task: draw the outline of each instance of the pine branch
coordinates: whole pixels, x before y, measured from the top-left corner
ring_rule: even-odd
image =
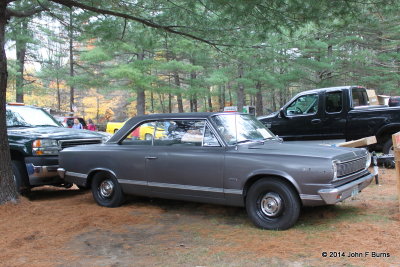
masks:
[[[192,34],[175,30],[171,27],[158,24],[146,19],[141,18],[126,14],[109,10],[99,8],[91,6],[78,2],[71,0],[50,0],[50,1],[69,7],[77,7],[89,11],[106,15],[110,15],[127,19],[138,22],[149,27],[166,31],[175,34],[187,37],[201,42],[206,43],[216,48],[218,44],[212,42],[203,38],[196,36]]]

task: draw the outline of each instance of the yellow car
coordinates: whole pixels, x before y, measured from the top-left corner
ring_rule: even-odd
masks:
[[[113,134],[119,130],[124,125],[126,121],[124,122],[108,122],[106,128],[106,132],[108,133]]]
[[[135,130],[132,133],[132,137],[133,137],[140,140],[151,140],[154,133],[154,125],[151,123],[147,123],[140,126]],[[107,132],[113,134],[119,130],[126,122],[127,121],[123,122],[111,122],[107,123],[106,133]],[[161,138],[165,136],[165,130],[162,128],[157,128],[156,138]]]

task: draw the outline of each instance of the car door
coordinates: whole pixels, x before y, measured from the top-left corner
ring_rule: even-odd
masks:
[[[281,118],[272,120],[270,129],[272,132],[285,140],[315,140],[322,139],[323,135],[321,123],[321,108],[319,104],[321,101],[319,93],[311,93],[309,94],[301,95],[294,100],[281,111]]]
[[[145,122],[134,128],[112,149],[110,149],[108,157],[108,164],[113,166],[112,170],[114,171],[119,183],[121,184],[124,192],[137,195],[148,195],[148,183],[146,175],[146,162],[145,155],[152,147],[152,141],[146,139],[138,134],[142,128],[146,128],[151,126],[151,122]]]
[[[195,198],[223,198],[223,165],[225,149],[220,145],[213,132],[206,122],[206,120],[175,120],[171,121],[158,122],[154,140],[152,149],[146,157],[146,172],[149,189],[157,195],[163,194],[172,196],[172,198],[186,198],[190,199]],[[163,134],[156,133],[162,129],[165,129]]]
[[[335,90],[333,91],[326,91],[324,95],[324,100],[325,104],[324,115],[322,121],[324,139],[328,140],[337,139],[345,139],[345,130],[347,118],[347,113],[344,107],[344,97],[343,90]]]

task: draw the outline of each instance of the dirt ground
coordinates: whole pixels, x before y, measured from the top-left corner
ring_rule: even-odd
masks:
[[[75,188],[67,189],[44,187],[35,189],[29,198],[22,197],[20,203],[0,206],[0,266],[11,266],[400,266],[400,218],[396,185],[395,170],[380,169],[380,186],[372,184],[354,199],[337,205],[304,209],[298,222],[294,228],[284,231],[265,231],[255,228],[248,219],[244,208],[238,208],[159,199],[131,198],[121,207],[111,209],[98,206],[94,201],[90,192],[82,192]]]

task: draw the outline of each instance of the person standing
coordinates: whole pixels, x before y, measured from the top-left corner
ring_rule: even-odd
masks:
[[[96,126],[93,122],[92,119],[89,119],[88,121],[87,130],[95,131],[97,130]]]
[[[74,124],[72,126],[73,129],[83,129],[83,126],[82,125],[76,117],[74,120]]]

